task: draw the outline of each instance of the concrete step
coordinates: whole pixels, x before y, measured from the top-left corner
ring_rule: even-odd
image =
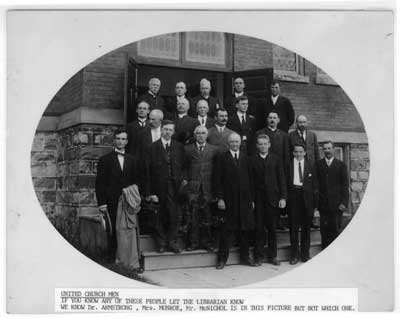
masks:
[[[150,271],[168,269],[191,268],[216,266],[217,262],[217,254],[203,250],[197,250],[193,251],[184,251],[180,254],[176,254],[171,252],[166,252],[161,254],[157,252],[143,252],[144,260],[144,266],[146,271]],[[278,260],[283,261],[288,261],[290,258],[290,245],[282,245],[278,247]],[[227,264],[230,265],[239,264],[240,261],[238,248],[231,248]],[[318,254],[321,250],[320,244],[312,244],[310,251],[310,256],[313,257]],[[252,250],[251,252],[251,258],[252,256]]]

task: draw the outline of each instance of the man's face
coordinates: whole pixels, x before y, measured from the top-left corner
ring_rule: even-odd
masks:
[[[114,141],[115,147],[119,150],[124,150],[128,142],[128,138],[127,133],[123,132],[119,134],[118,134],[114,137]]]
[[[268,127],[275,129],[277,126],[279,122],[279,118],[277,114],[275,113],[271,113],[267,116],[269,117],[267,119]]]
[[[150,113],[149,118],[149,124],[151,128],[157,128],[161,126],[162,119],[158,115],[154,113]]]
[[[228,140],[228,142],[230,150],[234,151],[238,151],[240,149],[241,141],[240,136],[236,135],[231,135]]]
[[[248,100],[240,100],[236,105],[236,107],[239,111],[243,112],[247,112],[248,108]]]
[[[271,92],[272,96],[276,96],[280,93],[280,89],[279,84],[273,84],[275,85],[271,85]]]
[[[295,146],[293,152],[293,154],[294,158],[295,158],[300,161],[304,159],[306,153],[303,147],[299,146]]]
[[[195,137],[196,141],[200,144],[204,144],[206,141],[208,134],[208,132],[206,128],[202,127],[203,128],[198,128],[195,133]]]
[[[228,119],[228,115],[227,111],[218,111],[216,115],[216,120],[217,124],[221,126],[225,126],[227,123]]]
[[[186,87],[184,83],[177,83],[175,89],[175,90],[177,96],[181,96],[185,95],[186,91]]]
[[[137,113],[139,118],[146,118],[150,112],[149,105],[146,103],[140,102],[137,108]]]
[[[189,104],[185,101],[178,101],[177,104],[177,112],[180,114],[188,113],[187,112],[189,108]]]
[[[327,143],[323,145],[323,150],[325,157],[329,159],[333,157],[334,153],[334,149],[332,144],[331,143]]]
[[[238,78],[236,80],[235,78],[234,84],[234,88],[235,92],[239,93],[243,92],[243,91],[245,87],[245,84],[243,80],[244,79]]]
[[[165,124],[161,129],[161,136],[166,140],[170,140],[172,136],[174,133],[174,125],[172,124]]]
[[[197,111],[198,115],[202,116],[203,117],[207,115],[208,111],[208,105],[206,101],[202,100],[200,100],[197,104]]]
[[[161,84],[160,80],[154,79],[150,81],[149,85],[149,89],[153,94],[157,94],[159,91]]]
[[[269,140],[263,138],[259,138],[261,139],[258,139],[256,145],[258,152],[264,154],[268,153],[269,147],[270,149],[270,144]]]
[[[205,97],[209,96],[211,89],[210,85],[206,84],[201,84],[200,87],[200,92],[202,96],[207,96]]]
[[[305,130],[307,127],[307,121],[306,117],[302,116],[299,116],[297,119],[297,128],[301,131],[305,131]]]

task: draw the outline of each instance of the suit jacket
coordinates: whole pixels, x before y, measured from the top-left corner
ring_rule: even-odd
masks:
[[[293,158],[293,154],[294,145],[299,144],[300,144],[304,145],[306,153],[306,158],[308,161],[312,166],[320,159],[319,152],[319,148],[317,138],[315,133],[309,130],[305,130],[306,138],[305,142],[302,137],[301,137],[296,128],[296,130],[290,132],[289,135],[290,153]]]
[[[329,168],[324,158],[316,162],[316,170],[319,188],[319,209],[322,211],[337,211],[340,204],[342,204],[347,207],[349,198],[349,183],[347,169],[346,165],[341,161],[335,158],[333,160]]]
[[[141,95],[138,99],[136,103],[136,107],[137,109],[137,105],[142,101],[146,101],[150,106],[150,110],[157,109],[159,109],[166,113],[165,102],[163,98],[159,95],[158,95],[155,97],[148,92],[144,93],[146,94]]]
[[[201,186],[205,198],[207,201],[211,201],[214,192],[213,187],[213,177],[215,177],[214,172],[218,151],[218,147],[206,143],[202,153],[195,143],[185,146],[185,165],[187,173],[186,173],[188,180],[188,188],[189,194],[199,194]]]
[[[144,161],[144,187],[143,192],[145,196],[157,194],[161,201],[165,198],[166,193],[164,193],[162,185],[168,180],[168,171],[169,173],[167,158],[167,153],[162,143],[161,138],[159,140],[151,144],[147,149]],[[184,149],[182,144],[174,140],[171,140],[170,147],[170,155],[172,171],[172,177],[175,187],[175,191],[178,191],[182,182],[185,178],[184,163]]]
[[[122,193],[122,189],[133,184],[139,184],[137,173],[138,169],[136,160],[134,156],[127,154],[125,155],[124,160],[123,171],[121,169],[116,152],[114,150],[100,158],[97,167],[97,173],[95,187],[97,202],[99,206],[107,204],[110,216],[115,218],[119,198]]]
[[[145,122],[145,127],[141,127],[138,119],[135,119],[135,120],[128,124],[126,128],[128,135],[128,143],[126,148],[127,152],[133,155],[137,154],[137,139],[138,135],[141,131],[146,128],[149,122],[147,118]]]
[[[215,120],[209,116],[207,116],[206,119],[205,123],[205,127],[208,129],[214,126],[215,122]],[[197,120],[197,125],[201,125],[200,120],[198,120],[198,116],[197,115],[195,119]]]
[[[233,133],[233,131],[226,127],[224,129],[221,135],[221,133],[220,133],[216,127],[215,125],[208,130],[208,133],[207,142],[218,147],[219,151],[220,152],[224,152],[228,150],[229,149],[228,138],[231,133]]]
[[[201,99],[205,100],[208,102],[209,110],[208,115],[212,117],[216,116],[215,115],[215,111],[220,108],[222,107],[222,105],[219,100],[218,98],[211,96],[207,99],[200,95],[198,95],[191,100],[190,104],[191,104],[190,108],[189,113],[192,117],[197,117],[197,110],[196,112],[197,102]]]
[[[303,195],[306,208],[311,217],[315,208],[318,208],[318,181],[316,171],[314,166],[306,159],[304,160],[303,183]],[[294,170],[299,168],[294,166],[294,162],[295,161],[291,160],[287,178],[288,195],[289,199],[288,206],[292,213],[296,211],[296,206],[292,203],[294,203],[294,184],[293,186],[294,178]]]
[[[278,156],[270,152],[264,160],[259,154],[255,154],[255,155],[251,157],[251,161],[252,173],[254,177],[254,183],[255,191],[259,191],[265,194],[267,198],[269,204],[274,207],[279,207],[279,199],[287,199],[287,190],[285,176],[282,165],[282,163]]]
[[[151,127],[147,125],[147,127],[141,130],[138,134],[136,140],[136,146],[137,150],[136,151],[136,156],[141,160],[141,162],[144,157],[147,150],[153,142],[152,139],[151,131]]]
[[[290,127],[293,123],[295,118],[295,113],[292,105],[289,99],[281,95],[280,94],[274,106],[270,96],[267,97],[265,103],[259,108],[259,112],[257,116],[259,120],[257,126],[260,128],[265,126],[267,122],[265,122],[269,112],[273,110],[279,114],[280,119],[280,123],[278,124],[278,128],[287,133]]]
[[[255,144],[254,142],[254,138],[256,130],[256,122],[253,116],[246,113],[245,118],[245,122],[243,126],[236,112],[235,114],[230,117],[226,126],[238,134],[242,137],[242,149],[248,153],[246,154],[250,154],[254,153]]]
[[[266,127],[256,132],[256,135],[261,134],[266,134],[269,136],[271,145],[270,152],[276,154],[281,158],[285,174],[286,174],[288,167],[290,159],[289,154],[289,139],[288,134],[278,129],[275,132]]]
[[[193,143],[194,139],[193,134],[194,130],[198,125],[198,121],[195,119],[187,115],[181,118],[176,114],[175,114],[171,117],[175,124],[175,133],[173,136],[173,138],[183,144]]]
[[[228,112],[229,116],[230,116],[234,115],[237,111],[236,104],[236,96],[233,94],[226,97],[224,103],[224,107]],[[257,107],[256,100],[252,97],[246,94],[246,92],[243,94],[246,95],[248,99],[248,105],[249,105],[248,109],[248,113],[256,118],[257,114]]]
[[[239,162],[237,165],[229,150],[219,155],[217,160],[216,177],[216,195],[218,199],[223,199],[226,207],[226,225],[228,230],[250,230],[254,229],[254,211],[251,204],[254,202],[254,184],[251,166],[249,159],[245,153],[241,152],[239,156]]]

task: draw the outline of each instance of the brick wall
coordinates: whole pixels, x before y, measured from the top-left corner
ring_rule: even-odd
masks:
[[[370,166],[368,144],[350,144],[350,178],[351,200],[354,213],[358,208],[363,198],[366,189],[369,176],[369,172]]]
[[[257,69],[268,68],[272,67],[273,63],[272,54],[272,43],[262,40],[250,37],[235,34],[233,38],[234,38],[234,71],[239,71]]]

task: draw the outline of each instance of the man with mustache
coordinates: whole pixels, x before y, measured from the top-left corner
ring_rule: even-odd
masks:
[[[219,152],[223,152],[229,149],[228,137],[233,131],[226,127],[228,120],[228,112],[223,108],[221,108],[216,111],[215,120],[215,125],[208,130],[208,135],[207,142],[218,147]]]

